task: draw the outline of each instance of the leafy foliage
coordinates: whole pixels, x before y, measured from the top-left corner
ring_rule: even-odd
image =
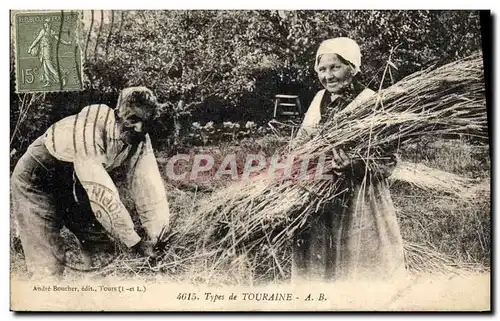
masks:
[[[21,135],[14,137],[11,147],[23,149],[25,145],[21,140],[32,139],[48,127],[50,123],[82,108],[85,104],[100,102],[114,105],[119,90],[126,86],[145,85],[155,90],[161,100],[169,102],[161,113],[158,125],[154,132],[157,137],[185,136],[195,120],[212,121],[219,124],[225,121],[253,121],[262,124],[271,119],[274,95],[281,93],[293,93],[299,95],[306,107],[320,86],[313,68],[314,54],[321,41],[331,37],[348,36],[360,43],[363,56],[362,65],[364,84],[377,90],[382,72],[392,49],[391,61],[393,65],[384,87],[411,73],[433,65],[446,63],[467,55],[481,47],[479,13],[474,11],[210,11],[185,11],[129,11],[93,12],[83,26],[81,39],[85,57],[86,91],[80,93],[46,94],[26,118],[25,123],[40,129],[26,136],[28,128],[20,128]],[[17,123],[21,104],[11,81],[11,123]]]
[[[393,81],[433,64],[443,64],[467,55],[480,47],[479,17],[477,12],[463,11],[141,11],[126,13],[119,32],[111,33],[108,47],[90,61],[89,70],[95,77],[98,89],[113,90],[129,85],[147,85],[155,89],[163,100],[176,100],[183,99],[192,107],[200,107],[208,113],[216,113],[225,118],[224,111],[235,113],[238,107],[238,118],[247,115],[251,117],[268,108],[275,94],[281,91],[292,91],[303,94],[307,103],[318,87],[313,67],[314,55],[320,41],[333,37],[347,36],[356,40],[362,47],[365,79],[372,80],[370,85],[376,87],[381,78],[380,69],[384,67],[390,50],[397,47],[392,56],[392,60],[397,69],[392,77]],[[253,113],[245,110],[249,108],[259,112]]]

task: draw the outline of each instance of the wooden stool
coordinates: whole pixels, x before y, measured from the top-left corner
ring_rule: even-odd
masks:
[[[298,116],[302,115],[302,108],[299,97],[296,95],[289,95],[279,94],[275,96],[275,103],[273,117],[275,119],[278,115],[278,107],[281,107],[279,113],[280,116]]]

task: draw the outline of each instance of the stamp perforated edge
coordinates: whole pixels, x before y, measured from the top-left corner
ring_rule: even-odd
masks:
[[[83,10],[10,10],[10,14],[11,26],[10,30],[11,38],[11,43],[13,52],[14,66],[15,94],[44,93],[78,92],[85,90],[84,85],[85,81],[84,80],[85,76],[83,67],[84,63],[84,57],[79,37],[82,30],[81,28],[83,16]],[[75,31],[77,39],[76,43],[79,49],[80,55],[80,59],[79,68],[82,86],[78,89],[75,88],[58,90],[19,90],[17,68],[18,64],[17,49],[17,32],[16,17],[18,14],[35,13],[47,14],[48,13],[62,13],[60,12],[77,13],[78,17]]]

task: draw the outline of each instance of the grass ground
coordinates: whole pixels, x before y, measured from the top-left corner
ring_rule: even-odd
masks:
[[[448,255],[458,263],[468,264],[473,263],[489,269],[490,263],[491,246],[490,173],[490,160],[488,146],[473,145],[463,140],[438,140],[433,142],[424,142],[420,145],[411,146],[401,154],[406,160],[423,163],[428,166],[463,176],[475,179],[477,184],[475,188],[470,192],[472,197],[464,197],[428,192],[401,184],[394,184],[391,188],[393,200],[397,209],[403,236],[405,240],[426,245],[441,253]]]

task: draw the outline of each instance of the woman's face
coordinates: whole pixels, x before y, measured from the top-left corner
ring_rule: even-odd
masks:
[[[340,60],[336,54],[324,54],[319,58],[318,69],[317,73],[320,81],[323,86],[331,93],[337,94],[341,92],[343,89],[351,84],[353,76],[353,70],[352,66],[344,63]]]

